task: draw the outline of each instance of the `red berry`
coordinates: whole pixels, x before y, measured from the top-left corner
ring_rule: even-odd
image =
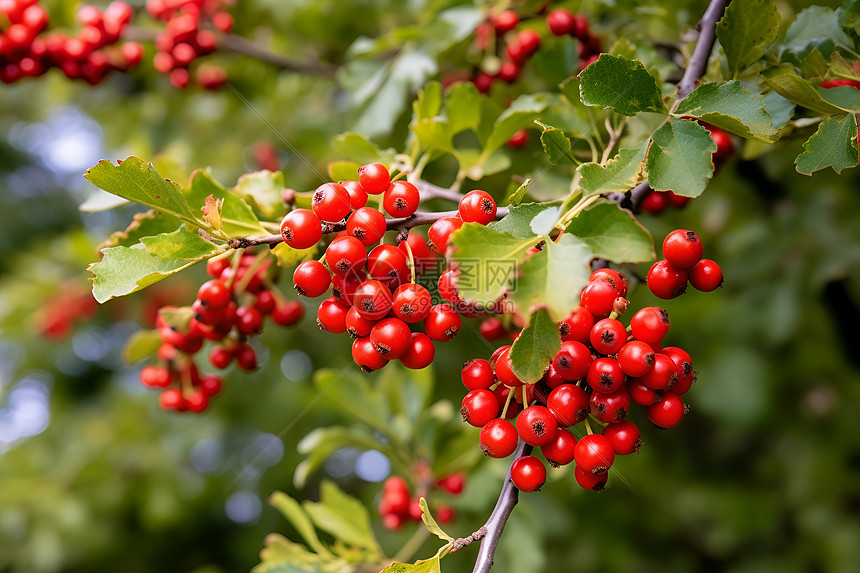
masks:
[[[400,357],[400,362],[409,369],[420,369],[425,368],[430,365],[435,357],[435,347],[433,342],[426,334],[414,331],[411,335],[411,342],[405,354]]]
[[[496,358],[494,363],[492,356],[490,362],[493,366],[496,377],[503,385],[513,388],[523,385],[523,383],[513,372],[510,355],[511,345],[507,345],[499,349],[501,351]]]
[[[490,20],[496,34],[501,35],[515,28],[519,22],[519,17],[516,12],[510,10],[506,10],[494,16],[491,16]]]
[[[277,302],[272,292],[268,290],[261,290],[256,294],[254,306],[262,315],[269,315],[275,309]]]
[[[675,269],[687,269],[691,267],[701,260],[703,248],[700,238],[695,232],[683,229],[678,229],[668,234],[664,240],[662,247],[662,251],[665,258]]]
[[[589,281],[593,281],[602,279],[609,280],[615,288],[617,295],[624,298],[627,294],[628,286],[628,280],[621,272],[607,267],[594,270],[589,278]]]
[[[495,418],[484,425],[481,430],[480,435],[480,447],[484,454],[493,458],[503,458],[508,456],[514,452],[516,448],[518,437],[517,432],[513,424],[501,418]]]
[[[520,491],[527,492],[537,491],[546,482],[546,469],[542,462],[537,458],[533,456],[524,456],[515,460],[511,466],[510,472],[511,478],[514,484]]]
[[[322,302],[319,307],[317,313],[317,323],[320,328],[328,332],[338,334],[346,331],[346,316],[350,307],[334,297],[330,297]]]
[[[681,383],[692,377],[693,371],[690,354],[678,347],[665,347],[661,349],[661,353],[670,357],[676,365],[679,379],[679,383]],[[672,389],[680,394],[682,394],[675,387]]]
[[[368,279],[362,271],[357,272],[350,272],[345,275],[335,274],[331,276],[332,292],[332,296],[345,303],[350,305],[354,303],[354,295],[359,286]]]
[[[653,368],[643,376],[637,379],[646,386],[655,390],[666,390],[678,382],[678,370],[674,361],[667,355],[660,353],[655,353],[655,359]]]
[[[670,204],[677,209],[682,209],[688,204],[691,199],[692,198],[676,194],[672,191],[665,192],[667,193]]]
[[[342,236],[335,239],[328,247],[325,254],[326,265],[334,273],[342,275],[360,270],[364,266],[367,261],[367,252],[363,244],[356,238],[349,236]]]
[[[262,330],[263,318],[260,312],[254,306],[242,306],[237,309],[235,323],[237,330],[242,334],[247,336],[257,334]]]
[[[463,473],[459,472],[455,472],[437,481],[437,485],[452,495],[459,495],[463,490],[465,486],[465,477]]]
[[[518,435],[527,443],[533,446],[542,446],[552,441],[555,437],[558,431],[558,427],[556,419],[550,410],[546,407],[538,405],[533,405],[524,409],[518,417],[516,423]]]
[[[399,358],[405,354],[409,349],[412,340],[409,326],[404,322],[397,318],[391,317],[382,319],[373,326],[370,334],[370,338],[377,352],[388,360]]]
[[[617,423],[612,423],[606,426],[603,430],[602,435],[609,439],[612,444],[616,454],[621,455],[627,455],[638,451],[642,444],[638,427],[630,421],[624,420]]]
[[[656,402],[660,397],[661,392],[645,386],[639,379],[629,379],[627,385],[627,389],[631,399],[635,403],[642,406],[648,406]]]
[[[624,385],[626,378],[617,360],[609,357],[600,357],[593,361],[588,371],[586,379],[587,383],[594,391],[594,393],[602,393],[606,394],[615,392]]]
[[[555,467],[566,465],[570,463],[574,460],[574,453],[577,440],[570,431],[563,430],[558,431],[554,439],[541,447],[541,454]]]
[[[352,346],[352,356],[355,363],[365,372],[369,372],[381,369],[388,363],[387,359],[377,353],[369,336],[355,339]]]
[[[282,304],[277,304],[271,315],[273,322],[281,326],[291,326],[299,322],[302,318],[304,314],[304,306],[298,301],[288,301]]]
[[[227,306],[231,299],[231,294],[229,289],[219,280],[211,280],[203,283],[198,290],[197,297],[208,309],[215,310],[221,309]]]
[[[416,186],[411,183],[403,181],[396,181],[386,190],[383,199],[383,206],[386,212],[393,217],[408,217],[412,215],[416,212],[420,202],[420,195]]]
[[[547,25],[551,33],[556,36],[572,35],[575,29],[576,21],[574,15],[570,11],[563,9],[558,9],[551,11],[547,18]]]
[[[446,217],[440,219],[433,223],[428,231],[428,235],[429,239],[437,251],[444,254],[447,250],[450,240],[451,235],[457,230],[462,227],[463,221],[458,217]]]
[[[580,304],[584,307],[596,318],[603,318],[608,316],[612,312],[614,303],[618,296],[614,281],[603,279],[599,279],[588,283],[583,290],[581,295]]]
[[[367,280],[360,285],[355,291],[353,304],[360,315],[370,320],[378,320],[384,317],[392,308],[392,300],[391,291],[382,282],[375,280]]]
[[[655,361],[655,357],[653,349],[648,343],[638,340],[631,340],[622,346],[617,355],[617,359],[620,366],[625,375],[632,377],[638,377],[643,376],[649,372],[653,367]]]
[[[576,466],[574,470],[574,476],[576,481],[582,488],[593,491],[598,492],[602,491],[605,487],[608,477],[608,473],[607,471],[595,473],[587,472]]]
[[[331,283],[331,275],[324,265],[320,262],[315,260],[303,261],[295,270],[293,275],[294,287],[298,294],[312,298],[320,296],[327,291]]]
[[[452,306],[445,304],[439,304],[432,307],[424,321],[424,327],[425,331],[430,338],[437,341],[446,341],[452,339],[459,331],[461,327],[462,321],[461,317]]]
[[[383,214],[374,208],[368,207],[362,207],[353,212],[347,221],[346,230],[349,235],[356,238],[365,246],[370,246],[381,241],[386,231],[386,220]]]
[[[214,346],[209,353],[209,361],[215,368],[222,369],[226,368],[233,361],[233,353],[223,346]]]
[[[408,283],[398,287],[393,294],[393,311],[395,315],[403,321],[411,324],[421,322],[428,314],[432,305],[430,294],[423,286],[416,284]]]
[[[219,394],[223,386],[221,379],[213,375],[208,375],[200,381],[200,389],[205,396],[209,397]]]
[[[368,201],[368,195],[367,191],[363,189],[358,181],[342,181],[340,183],[348,192],[352,209],[359,209],[365,207]]]
[[[653,294],[659,298],[664,299],[669,299],[674,298],[684,293],[686,289],[688,275],[686,270],[674,268],[668,260],[661,260],[653,264],[647,275],[646,279],[647,285]]]
[[[361,316],[355,307],[352,305],[347,313],[345,324],[346,322],[347,331],[352,338],[358,338],[368,336],[376,322],[375,320],[369,320]]]
[[[473,190],[464,195],[459,203],[458,211],[460,219],[465,222],[474,222],[485,225],[491,222],[495,219],[497,208],[495,201],[490,194],[485,191],[477,190]]]
[[[590,413],[596,417],[600,421],[608,423],[615,423],[624,420],[630,411],[630,404],[631,400],[626,388],[623,387],[611,393],[605,393],[593,392],[590,398]]]
[[[514,83],[518,78],[520,73],[520,69],[517,64],[512,61],[507,61],[502,64],[496,77],[507,83]]]
[[[505,328],[503,323],[498,318],[492,317],[483,320],[479,328],[479,332],[484,339],[491,342],[507,337],[507,331]]]
[[[313,246],[319,241],[322,236],[322,232],[320,220],[312,211],[305,209],[295,209],[283,217],[280,227],[282,235],[286,244],[295,249],[307,249]]]
[[[574,340],[569,340],[562,343],[559,351],[553,359],[552,364],[559,376],[566,380],[571,381],[578,380],[586,376],[592,361],[591,351],[581,342]]]
[[[160,394],[159,401],[160,406],[165,410],[183,410],[185,407],[185,401],[180,390],[176,389],[167,389]]]
[[[664,428],[670,428],[679,424],[686,412],[686,408],[680,396],[676,393],[671,391],[666,391],[659,401],[645,408],[646,415],[650,421],[659,427]]]
[[[510,137],[506,143],[509,148],[516,149],[520,149],[527,145],[529,137],[528,130],[522,129],[516,132]]]
[[[589,403],[589,399],[587,393],[580,387],[573,384],[562,384],[553,389],[547,399],[547,407],[556,418],[558,426],[563,427],[569,427],[575,425],[584,420],[588,413]]]
[[[492,391],[485,389],[477,389],[467,393],[463,399],[460,412],[465,422],[475,427],[481,427],[499,416],[499,405],[495,396]]]
[[[488,361],[481,359],[472,359],[465,362],[461,369],[461,379],[465,387],[470,390],[479,389],[489,389],[495,381],[493,370]]]
[[[438,254],[430,250],[425,240],[418,232],[413,229],[410,232],[406,240],[399,243],[398,247],[407,255],[409,250],[411,250],[415,270],[417,275],[423,274],[429,270],[433,269],[438,258]]]
[[[372,163],[360,167],[358,171],[358,180],[361,186],[367,193],[377,195],[383,193],[389,188],[390,182],[390,176],[389,172],[385,166],[379,163]]]
[[[615,451],[609,439],[599,434],[590,434],[581,438],[576,445],[574,455],[574,459],[579,469],[587,473],[597,474],[605,472],[611,467],[615,457]]]
[[[367,255],[367,271],[371,278],[382,282],[388,285],[392,288],[395,288],[400,279],[404,274],[408,274],[408,261],[406,255],[399,249],[393,245],[389,244],[382,244],[372,249]]]
[[[598,353],[606,355],[614,355],[623,347],[627,340],[627,334],[626,329],[622,323],[616,319],[606,318],[596,322],[590,333],[589,338],[592,346]]]
[[[566,319],[559,323],[559,332],[563,341],[574,340],[585,343],[589,342],[589,335],[595,321],[594,317],[589,310],[582,306],[578,306]]]
[[[312,199],[312,205],[313,211],[321,221],[332,223],[336,223],[342,220],[351,210],[350,196],[348,191],[341,185],[337,183],[325,183],[317,188]]]
[[[668,313],[663,309],[659,307],[646,307],[641,309],[631,318],[630,323],[632,334],[634,338],[651,344],[659,344],[670,328],[670,323]]]
[[[249,344],[240,344],[234,351],[236,358],[237,364],[242,371],[252,371],[256,369],[258,364],[255,350]]]
[[[234,21],[232,16],[226,12],[217,12],[212,16],[211,21],[213,26],[222,32],[229,33],[232,29]]]
[[[689,282],[693,287],[702,292],[710,292],[721,286],[723,282],[723,274],[719,265],[714,261],[707,259],[702,259],[691,268],[688,271]]]
[[[168,387],[172,380],[170,372],[166,369],[155,366],[146,366],[141,371],[139,376],[140,380],[143,385],[151,388]]]
[[[668,192],[651,191],[643,200],[641,204],[642,210],[655,215],[660,213],[666,208],[669,203]]]
[[[540,48],[541,42],[539,34],[533,30],[524,30],[518,34],[517,39],[523,50],[526,55],[530,56]]]
[[[735,151],[733,143],[728,133],[719,128],[706,124],[702,124],[710,131],[710,135],[717,145],[717,150],[714,154],[714,158],[718,161],[723,161],[733,156]]]

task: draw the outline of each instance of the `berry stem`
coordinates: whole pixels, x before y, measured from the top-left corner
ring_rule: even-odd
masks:
[[[235,281],[244,251],[244,248],[238,248],[233,254],[233,259],[231,263],[231,272],[228,280],[225,286],[232,291],[232,287]]]
[[[584,421],[585,426],[587,434],[589,435],[593,434],[593,430],[592,429],[588,418],[587,417]]]
[[[499,417],[504,419],[507,413],[508,408],[512,399],[514,393],[513,391],[509,391],[503,408],[501,413]]]
[[[412,253],[411,247],[408,242],[404,239],[403,243],[406,245],[407,256],[407,260],[410,271],[410,281],[413,285],[416,281],[416,272],[413,251]]]

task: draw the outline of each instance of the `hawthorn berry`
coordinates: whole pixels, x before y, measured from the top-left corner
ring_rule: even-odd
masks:
[[[312,207],[313,211],[321,221],[332,223],[336,223],[342,220],[351,210],[351,205],[349,192],[341,185],[337,183],[330,182],[319,186],[313,194],[312,203]]]
[[[565,466],[574,460],[574,452],[576,443],[576,439],[570,431],[560,429],[552,441],[541,446],[541,453],[553,467]]]
[[[473,190],[464,195],[459,202],[458,211],[460,219],[465,222],[475,222],[485,226],[496,218],[497,206],[491,195],[485,191],[479,190]]]
[[[630,397],[627,389],[623,387],[611,393],[607,393],[593,392],[590,398],[590,413],[596,417],[600,421],[608,423],[615,423],[624,420],[630,411]]]
[[[546,480],[546,469],[542,462],[537,458],[533,456],[524,456],[517,459],[512,463],[510,471],[511,479],[518,490],[525,492],[531,492],[539,490]]]
[[[462,227],[463,221],[458,217],[445,217],[439,219],[433,223],[428,231],[428,236],[430,241],[439,253],[446,253],[450,240],[451,235],[457,230]]]
[[[240,333],[247,336],[257,334],[262,330],[263,318],[260,312],[254,306],[242,306],[237,309],[236,314],[235,326]]]
[[[427,335],[432,339],[436,341],[446,341],[455,337],[461,328],[462,320],[460,316],[452,306],[445,304],[437,304],[432,307],[424,321],[424,328]]]
[[[637,426],[628,420],[624,420],[619,422],[608,424],[603,430],[602,435],[609,439],[617,455],[628,455],[635,452],[638,453],[639,449],[643,443],[640,439],[640,432]]]
[[[368,336],[377,321],[367,319],[361,316],[356,307],[351,306],[347,313],[345,322],[346,324],[347,331],[352,338],[356,338]]]
[[[640,380],[634,378],[627,381],[627,386],[626,386],[631,399],[635,403],[642,406],[648,406],[658,401],[662,393],[662,391],[655,390],[643,384]]]
[[[686,412],[686,408],[680,396],[676,393],[671,391],[666,391],[662,396],[659,401],[649,406],[645,406],[645,413],[649,420],[657,426],[663,428],[670,428],[679,424]]]
[[[594,474],[604,473],[612,466],[615,456],[615,451],[609,439],[599,434],[588,434],[580,439],[575,446],[574,459],[578,468],[584,472]]]
[[[496,34],[500,35],[514,29],[519,23],[520,19],[516,12],[509,10],[505,10],[490,18],[491,23]]]
[[[688,276],[690,284],[696,289],[702,292],[710,292],[723,285],[723,274],[719,265],[714,261],[707,259],[702,259],[688,270]]]
[[[336,334],[346,332],[346,316],[350,307],[334,297],[330,297],[322,302],[319,307],[317,313],[317,323],[320,329]]]
[[[660,307],[646,307],[641,309],[634,314],[630,321],[631,332],[634,338],[652,344],[659,344],[660,342],[668,332],[670,325],[668,313]]]
[[[185,406],[185,401],[180,390],[172,388],[163,391],[159,398],[159,403],[162,409],[167,410],[182,410]]]
[[[304,315],[304,306],[298,301],[294,300],[281,303],[277,303],[271,314],[272,321],[280,326],[290,326],[294,325],[300,321]]]
[[[655,390],[666,390],[678,382],[678,369],[673,359],[666,355],[658,352],[654,357],[654,366],[643,376],[637,379],[646,386]]]
[[[307,249],[315,245],[322,238],[322,230],[320,219],[315,215],[313,211],[305,209],[294,209],[285,215],[280,224],[280,230],[286,244],[291,247],[297,249]]]
[[[589,334],[595,322],[594,316],[589,310],[582,306],[579,306],[570,313],[563,321],[559,323],[559,331],[562,341],[575,340],[584,343],[589,342]]]
[[[412,283],[408,283],[400,286],[394,291],[392,301],[392,308],[395,315],[406,323],[418,323],[425,319],[431,308],[431,298],[427,289],[420,285]]]
[[[556,36],[572,35],[575,29],[576,24],[574,15],[570,11],[563,9],[555,9],[547,17],[547,25],[551,33]]]
[[[558,431],[556,418],[553,414],[547,407],[539,405],[532,405],[524,409],[517,418],[516,425],[518,434],[522,440],[533,446],[542,446],[553,440]]]
[[[362,187],[358,181],[341,181],[340,184],[348,191],[351,208],[357,210],[366,206],[368,201],[368,192]]]
[[[407,256],[402,251],[393,245],[389,244],[382,244],[372,249],[367,255],[366,259],[367,271],[371,278],[382,282],[394,288],[399,285],[396,284],[403,275],[408,275],[409,272]]]
[[[365,191],[370,194],[377,195],[386,191],[390,185],[390,175],[388,169],[382,164],[376,162],[371,164],[367,164],[359,168],[358,173],[358,182]]]
[[[616,391],[624,385],[626,378],[620,365],[617,360],[609,357],[599,357],[592,362],[589,368],[586,377],[587,384],[594,390],[594,393],[601,393],[608,394]]]
[[[356,290],[354,296],[354,305],[358,313],[363,317],[370,320],[377,320],[383,318],[392,308],[392,300],[391,291],[382,282],[375,280],[367,280],[360,284]]]
[[[626,376],[635,377],[643,376],[649,372],[654,366],[655,358],[654,352],[652,348],[648,343],[638,340],[631,340],[623,345],[617,352],[617,360],[622,370]]]
[[[315,298],[325,293],[328,289],[331,283],[331,274],[321,262],[314,260],[305,261],[298,265],[293,274],[294,287],[299,295]]]
[[[480,447],[484,454],[493,458],[503,458],[508,456],[515,451],[518,439],[518,435],[515,426],[509,422],[501,418],[496,418],[486,423],[482,428],[480,434]]]
[[[485,389],[476,389],[467,393],[463,399],[462,406],[460,411],[464,421],[475,427],[482,427],[490,421],[498,417],[499,413],[499,404],[495,396],[492,391]]]
[[[354,339],[351,351],[354,362],[365,372],[370,372],[381,369],[388,363],[387,359],[379,354],[375,349],[373,344],[368,336]]]
[[[512,345],[508,345],[500,347],[498,356],[495,356],[495,361],[492,356],[490,362],[493,367],[496,378],[504,385],[508,387],[515,388],[520,386],[524,383],[513,373],[510,355]]]
[[[663,241],[662,250],[665,259],[676,269],[688,269],[701,260],[703,249],[701,240],[695,232],[683,229],[676,229],[667,235]]]
[[[623,347],[627,340],[627,334],[626,329],[620,321],[610,318],[605,318],[595,323],[590,333],[589,338],[592,346],[598,353],[606,355],[614,355]]]
[[[412,215],[416,212],[420,202],[420,196],[419,191],[416,186],[411,183],[403,181],[396,181],[385,191],[383,199],[383,206],[386,212],[393,217],[408,217]]]
[[[340,301],[350,305],[354,303],[354,296],[359,286],[367,280],[366,276],[362,271],[354,272],[343,275],[337,274],[331,275],[331,286],[332,284],[331,294]]]
[[[354,237],[348,236],[340,236],[331,242],[326,251],[325,256],[326,264],[333,273],[342,275],[359,270],[364,266],[368,258],[367,252],[363,244],[359,240]]]
[[[491,317],[482,321],[482,322],[479,328],[480,335],[486,340],[491,342],[507,337],[507,331],[502,321],[495,317]]]
[[[595,473],[583,470],[580,466],[577,465],[574,470],[574,477],[577,483],[584,489],[599,492],[605,488],[608,477],[608,472],[606,471]]]
[[[647,285],[653,294],[659,298],[664,299],[669,299],[677,297],[685,292],[688,278],[687,270],[675,268],[668,260],[662,260],[654,263],[648,272],[646,279]]]
[[[346,230],[349,235],[357,239],[365,246],[370,246],[381,241],[386,231],[386,220],[383,214],[374,208],[368,207],[361,207],[353,212],[347,220]]]
[[[143,368],[139,375],[140,380],[143,385],[151,388],[168,387],[171,382],[171,374],[167,369],[149,365]]]
[[[483,388],[488,390],[496,380],[492,368],[487,360],[479,359],[470,359],[464,363],[461,369],[461,379],[465,387],[470,390]]]
[[[435,346],[431,338],[424,333],[416,332],[412,332],[410,344],[405,354],[400,357],[400,362],[409,369],[421,369],[430,365],[435,357]]]
[[[219,280],[210,280],[203,283],[198,289],[197,298],[209,309],[214,310],[221,309],[227,306],[231,299],[231,294],[229,289]]]
[[[215,368],[222,369],[227,368],[233,359],[233,354],[226,347],[218,345],[212,348],[209,353],[209,361]]]
[[[578,380],[586,376],[592,363],[592,355],[590,350],[583,343],[576,340],[568,340],[561,343],[560,350],[553,359],[552,364],[557,374],[565,380],[572,381]]]
[[[403,321],[394,317],[389,317],[381,320],[374,325],[370,334],[370,338],[377,352],[384,357],[389,360],[402,357],[409,349],[412,341],[411,332],[408,325]]]
[[[614,286],[618,296],[623,297],[627,295],[628,285],[628,281],[625,275],[619,271],[606,267],[594,270],[589,278],[589,281],[593,281],[602,279],[609,280]]]
[[[574,384],[562,384],[552,390],[547,399],[547,407],[556,418],[558,426],[563,427],[568,427],[573,426],[584,420],[588,414],[589,400],[587,393],[580,387]]]
[[[580,304],[584,307],[592,314],[594,318],[603,318],[608,316],[612,312],[615,301],[618,297],[615,282],[604,278],[599,279],[588,283],[581,293]]]

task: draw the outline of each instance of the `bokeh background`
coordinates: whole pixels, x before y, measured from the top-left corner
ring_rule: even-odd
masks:
[[[401,78],[397,89],[365,99],[357,94],[377,70],[361,56],[362,39],[421,28],[446,2],[255,0],[233,6],[237,34],[252,38],[278,53],[341,66],[338,79],[286,72],[239,54],[221,53],[209,57],[227,70],[233,88],[177,90],[147,62],[129,74],[115,74],[96,87],[69,81],[54,71],[39,79],[0,86],[0,457],[0,571],[31,573],[118,571],[211,572],[246,571],[256,564],[266,533],[296,534],[265,500],[274,489],[313,500],[324,477],[372,505],[390,468],[377,454],[341,449],[299,490],[293,482],[299,440],[320,425],[358,424],[322,398],[304,412],[318,392],[310,381],[315,368],[351,368],[347,340],[325,338],[308,319],[298,330],[269,330],[256,344],[263,366],[253,375],[229,370],[222,394],[202,416],[166,414],[136,379],[140,366],[123,362],[123,342],[142,326],[150,326],[159,305],[190,303],[205,273],[194,268],[143,292],[97,307],[89,294],[86,267],[96,259],[96,246],[129,222],[137,207],[96,210],[103,198],[81,175],[100,159],[136,155],[154,163],[164,176],[183,182],[194,168],[208,166],[226,186],[267,160],[283,170],[288,185],[300,190],[316,187],[328,161],[339,159],[330,142],[341,132],[358,129],[384,145],[402,149],[416,77]],[[676,227],[698,230],[707,256],[722,263],[727,284],[712,295],[693,293],[666,303],[673,323],[668,342],[690,350],[700,379],[688,396],[692,411],[679,428],[662,432],[643,422],[643,452],[619,461],[609,489],[599,496],[579,489],[568,472],[553,473],[541,494],[524,495],[507,527],[494,571],[615,571],[856,572],[860,535],[860,200],[856,171],[799,176],[792,165],[804,139],[797,137],[754,159],[744,152],[726,164],[703,196],[682,209],[639,218],[657,240]],[[678,0],[657,3],[594,1],[552,3],[588,14],[598,34],[677,41],[703,11],[707,2]],[[484,522],[495,500],[507,464],[474,457],[465,494],[448,500],[460,514],[450,532],[465,536]],[[452,343],[444,345],[434,366],[434,399],[458,404],[463,394],[458,374],[462,361],[491,353],[473,323]],[[528,174],[543,158],[535,136],[525,149],[511,153],[512,169],[483,183],[489,191],[503,195],[511,173]],[[55,26],[75,27],[75,2],[43,1]],[[476,552],[469,548],[443,561],[446,571],[469,571]],[[374,522],[384,548],[392,554],[411,532],[388,532]],[[779,2],[786,21],[809,3]],[[656,304],[641,287],[630,298],[634,307]],[[433,555],[436,546],[430,541],[417,557]],[[522,80],[540,88],[542,78],[528,76]],[[439,80],[445,67],[427,73]]]

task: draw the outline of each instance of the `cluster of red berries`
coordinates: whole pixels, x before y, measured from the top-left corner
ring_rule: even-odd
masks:
[[[408,521],[416,522],[421,521],[423,512],[419,504],[420,497],[427,497],[427,491],[416,491],[415,495],[410,494],[409,486],[404,479],[398,476],[392,476],[385,481],[381,497],[377,506],[379,512],[383,519],[383,523],[388,529],[395,530],[400,528]],[[465,476],[458,471],[436,481],[433,485],[433,489],[440,489],[452,495],[459,495],[465,487]],[[448,505],[440,504],[435,507],[434,514],[437,521],[443,524],[452,522],[456,518],[455,510]]]
[[[651,191],[643,200],[641,206],[642,210],[655,215],[660,213],[670,206],[680,209],[686,206],[691,198],[678,195],[671,191]],[[735,153],[734,145],[729,134],[721,129],[701,121],[702,126],[709,130],[712,138],[718,146],[712,157],[715,168],[715,174],[727,160],[731,158]]]
[[[526,384],[517,377],[512,368],[509,344],[498,348],[488,360],[476,359],[465,362],[460,376],[468,392],[463,399],[461,413],[466,422],[481,429],[479,446],[487,456],[505,458],[515,451],[519,439],[534,447],[539,447],[544,458],[555,467],[575,462],[574,478],[582,488],[598,491],[604,487],[615,456],[635,453],[642,444],[638,427],[626,418],[633,404],[644,406],[646,418],[658,427],[669,428],[679,424],[687,409],[680,397],[690,389],[695,378],[689,353],[677,347],[662,347],[662,341],[668,332],[670,324],[666,311],[658,307],[643,308],[634,314],[627,328],[616,317],[626,310],[627,280],[619,271],[606,268],[594,271],[581,295],[580,306],[558,325],[562,340],[561,348],[547,368],[541,380],[534,384]],[[522,491],[536,491],[546,480],[546,467],[537,457],[529,455],[515,460],[511,468],[512,481]],[[503,326],[486,320],[481,329],[485,337],[496,339],[506,335]],[[585,422],[587,434],[578,441],[571,428]],[[592,433],[588,418],[604,427],[601,433]],[[507,420],[516,417],[515,425]]]
[[[473,81],[478,90],[483,93],[489,93],[494,81],[497,80],[512,84],[518,79],[522,69],[527,62],[541,46],[541,37],[535,30],[525,29],[515,34],[504,46],[504,57],[494,74],[487,71],[479,71]],[[520,22],[519,14],[511,10],[506,10],[492,16],[476,28],[476,47],[483,52],[487,50],[491,45],[497,46],[499,54],[507,34],[515,30]],[[496,42],[490,41],[495,36]]]
[[[574,14],[564,9],[558,9],[551,12],[547,18],[547,25],[551,33],[556,36],[571,36],[579,40],[578,51],[581,70],[597,60],[601,51],[601,40],[590,32],[588,21],[584,15]]]
[[[305,261],[296,268],[292,279],[299,295],[316,298],[330,291],[330,296],[319,305],[316,318],[320,328],[332,333],[348,333],[353,339],[352,358],[365,371],[378,370],[395,358],[408,368],[419,369],[428,366],[435,356],[434,342],[445,342],[456,336],[461,327],[461,311],[450,269],[439,278],[439,295],[448,302],[434,304],[428,289],[412,281],[414,277],[430,269],[436,257],[422,238],[413,232],[397,246],[381,242],[391,221],[380,210],[367,206],[368,195],[381,195],[384,212],[402,222],[416,213],[420,200],[419,190],[411,183],[392,179],[385,165],[374,163],[360,167],[357,180],[322,184],[313,194],[312,209],[293,209],[281,221],[281,233],[286,244],[297,249],[307,249],[317,244],[324,234],[337,232],[320,260]],[[428,232],[430,242],[438,253],[445,253],[452,233],[468,221],[486,224],[495,219],[496,205],[489,193],[475,189],[461,198],[457,216],[439,218],[433,223]],[[412,330],[422,325],[423,332]]]
[[[0,0],[0,13],[5,21],[0,32],[0,82],[12,83],[26,77],[38,77],[53,67],[61,69],[66,76],[72,79],[81,79],[93,85],[97,84],[112,70],[127,70],[140,62],[143,55],[143,48],[135,42],[125,42],[115,47],[125,26],[129,23],[133,15],[133,10],[126,2],[114,1],[103,12],[95,6],[82,6],[78,12],[78,19],[83,26],[77,36],[70,36],[60,33],[41,34],[48,26],[49,17],[45,9],[38,4],[38,0]]]
[[[683,229],[677,229],[665,237],[662,247],[664,259],[654,263],[648,272],[646,280],[648,287],[655,296],[662,299],[672,299],[684,293],[688,283],[698,290],[704,292],[711,292],[723,284],[723,274],[719,265],[714,261],[702,258],[703,246],[700,238],[695,232]]]
[[[226,3],[224,0],[148,0],[146,6],[149,13],[166,23],[166,29],[157,35],[155,45],[157,52],[154,57],[153,63],[156,70],[168,74],[172,84],[178,88],[184,88],[189,85],[191,79],[189,67],[198,58],[214,51],[216,47],[216,37],[212,28],[227,34],[232,28],[234,23],[231,15],[223,9]],[[226,81],[224,69],[216,66],[206,66],[198,69],[196,79],[205,89],[215,89]]]
[[[209,352],[209,362],[216,368],[225,369],[235,360],[238,367],[245,372],[257,369],[257,353],[247,342],[248,337],[258,334],[263,330],[265,316],[280,326],[293,326],[303,317],[304,308],[300,301],[285,301],[267,278],[271,257],[266,253],[256,255],[246,252],[235,257],[232,264],[228,258],[210,259],[207,263],[207,273],[213,278],[199,287],[196,299],[191,306],[181,309],[174,307],[162,307],[155,324],[163,342],[157,354],[161,366],[147,366],[141,371],[140,378],[145,387],[168,388],[175,381],[179,387],[164,390],[159,401],[165,410],[201,412],[207,407],[209,398],[220,391],[222,381],[213,376],[199,377],[193,358],[203,347],[205,340],[216,342]],[[173,318],[169,320],[164,318],[169,313]]]

